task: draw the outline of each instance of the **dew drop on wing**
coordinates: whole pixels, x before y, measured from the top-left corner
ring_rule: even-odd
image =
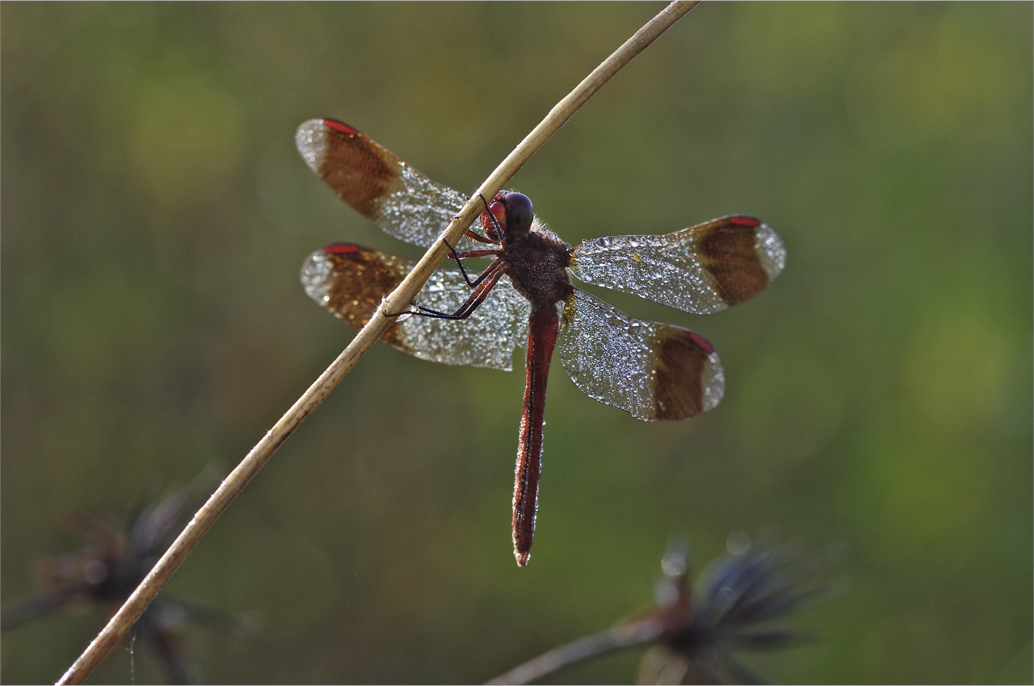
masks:
[[[762,223],[756,230],[756,249],[763,268],[771,281],[782,272],[785,266],[787,256],[785,247],[777,233],[767,224]]]
[[[725,387],[724,370],[717,352],[712,352],[709,356],[703,372],[702,384],[703,392],[702,411],[708,411],[717,406],[724,397]]]
[[[389,234],[403,241],[426,247],[431,246],[452,220],[465,206],[467,199],[464,195],[448,187],[433,181],[403,162],[400,167],[400,187],[389,194],[381,204],[381,217],[376,223]],[[457,249],[466,250],[474,248],[476,244],[465,236],[458,242]]]
[[[322,249],[312,253],[303,265],[301,276],[303,287],[307,295],[314,300],[322,304],[326,302],[332,279],[332,265]]]

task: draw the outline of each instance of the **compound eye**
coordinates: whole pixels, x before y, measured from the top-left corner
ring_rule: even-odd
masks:
[[[498,201],[506,207],[506,222],[505,229],[507,238],[512,240],[522,238],[527,235],[530,231],[534,215],[531,201],[526,195],[511,191]]]

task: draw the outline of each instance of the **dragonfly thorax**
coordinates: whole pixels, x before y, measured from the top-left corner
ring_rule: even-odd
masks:
[[[567,269],[570,263],[569,246],[549,231],[536,230],[517,240],[504,242],[501,258],[505,263],[504,271],[510,278],[514,288],[532,303],[533,307],[549,306],[566,299],[571,295],[573,289]]]

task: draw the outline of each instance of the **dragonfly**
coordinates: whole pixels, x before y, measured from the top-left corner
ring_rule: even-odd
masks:
[[[512,537],[518,566],[529,562],[537,512],[547,378],[554,348],[558,349],[560,362],[577,387],[592,398],[619,408],[644,421],[687,419],[717,406],[725,392],[725,375],[719,356],[705,336],[685,328],[631,317],[587,292],[574,287],[571,279],[628,293],[691,313],[710,314],[747,300],[765,288],[785,268],[786,250],[776,231],[758,219],[743,215],[727,216],[664,235],[622,235],[590,239],[572,249],[535,216],[527,195],[503,190],[486,204],[480,218],[483,234],[470,228],[450,251],[459,268],[441,268],[434,273],[409,309],[385,333],[381,340],[420,359],[510,371],[515,347],[526,348],[526,383],[519,437],[513,501]],[[432,180],[353,127],[332,119],[312,119],[299,125],[295,144],[306,163],[342,200],[393,237],[427,248],[433,245],[468,201],[464,194]],[[307,295],[339,318],[360,329],[370,320],[387,294],[398,286],[417,261],[350,243],[334,243],[312,253],[303,264],[300,278]],[[493,258],[492,264],[472,280],[462,261],[476,257]]]

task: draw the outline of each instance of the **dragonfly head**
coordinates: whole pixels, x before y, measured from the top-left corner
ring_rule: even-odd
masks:
[[[526,195],[515,192],[508,192],[499,196],[492,205],[500,204],[505,210],[505,221],[504,230],[505,238],[510,241],[517,240],[527,235],[530,231],[534,215],[531,201]]]

